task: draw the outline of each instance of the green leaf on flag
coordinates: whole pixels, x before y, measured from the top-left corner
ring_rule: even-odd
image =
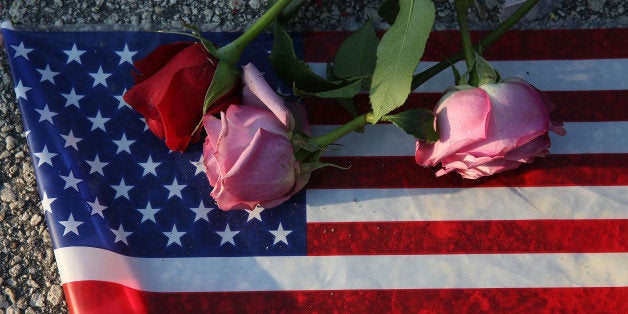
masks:
[[[336,98],[337,103],[344,109],[348,111],[353,117],[357,117],[357,110],[352,98]]]
[[[203,113],[207,112],[212,105],[219,99],[226,95],[236,84],[240,76],[225,62],[219,61],[211,83],[207,91],[205,96],[203,109]]]
[[[399,0],[400,10],[395,22],[384,35],[377,49],[377,62],[372,80],[370,92],[370,100],[373,111],[373,117],[375,122],[385,115],[403,104],[411,91],[412,77],[425,48],[426,43],[433,25],[435,13],[435,9],[431,0]]]
[[[380,120],[391,122],[409,134],[420,140],[430,143],[436,142],[438,139],[438,135],[434,128],[434,117],[431,111],[419,108],[416,108],[393,115],[386,115]]]
[[[297,86],[293,86],[295,96],[304,97],[329,98],[351,98],[358,94],[361,89],[362,79],[353,79],[348,81],[347,80],[347,84],[338,86],[336,88],[319,92],[312,92],[300,90]]]
[[[275,73],[288,85],[295,86],[300,89],[312,92],[317,92],[336,89],[338,84],[324,79],[312,71],[312,69],[303,61],[295,55],[292,39],[283,27],[276,22],[273,26],[274,35],[273,46],[269,59]]]
[[[340,79],[347,79],[357,77],[372,76],[376,61],[376,54],[379,41],[377,37],[372,22],[367,22],[344,41],[337,51],[332,68],[334,76]]]

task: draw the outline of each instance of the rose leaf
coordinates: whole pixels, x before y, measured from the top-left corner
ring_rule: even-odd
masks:
[[[434,128],[434,117],[431,111],[419,108],[409,110],[393,115],[386,115],[380,120],[391,122],[409,134],[420,140],[432,143],[438,140],[438,135]]]
[[[435,13],[434,3],[428,0],[399,0],[400,10],[395,22],[384,35],[377,49],[377,61],[370,89],[370,100],[373,111],[374,123],[382,117],[403,104],[411,91],[411,81],[419,61],[423,54],[427,40],[433,25]]]

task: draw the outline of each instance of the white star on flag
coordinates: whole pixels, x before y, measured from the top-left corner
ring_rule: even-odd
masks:
[[[78,226],[82,225],[84,223],[81,221],[76,221],[74,218],[72,213],[70,213],[68,220],[63,221],[59,221],[59,223],[63,225],[64,229],[63,236],[71,232],[76,234],[77,236],[79,235]]]
[[[195,170],[195,174],[193,175],[196,175],[200,173],[205,173],[205,166],[203,161],[203,157],[201,154],[198,161],[190,161],[190,163],[196,168]]]
[[[106,130],[105,123],[109,121],[109,118],[103,118],[100,111],[98,111],[95,117],[87,117],[92,123],[91,131],[98,129],[100,129],[106,132]]]
[[[89,174],[96,172],[99,173],[104,176],[104,172],[103,168],[109,164],[107,163],[101,162],[99,158],[98,153],[92,161],[86,160],[84,161],[90,166],[90,170]]]
[[[128,246],[127,237],[133,233],[134,232],[129,232],[125,231],[123,227],[121,222],[118,228],[119,229],[110,229],[115,236],[114,243],[121,242],[122,242]]]
[[[69,176],[65,176],[61,175],[60,176],[65,182],[64,190],[70,187],[74,188],[77,192],[79,191],[78,184],[84,180],[80,179],[79,179],[75,177],[72,170],[71,169],[68,175]]]
[[[114,199],[116,199],[120,197],[124,197],[128,199],[130,199],[128,193],[129,191],[135,187],[136,186],[127,186],[125,183],[123,177],[119,185],[111,185],[112,187],[116,192]]]
[[[117,145],[117,149],[116,154],[121,153],[119,152],[125,151],[131,154],[130,144],[131,145],[136,141],[134,140],[130,140],[126,138],[126,134],[123,133],[122,137],[118,140],[113,140],[113,142]]]
[[[26,93],[27,92],[33,88],[24,86],[21,80],[19,80],[17,85],[14,89],[15,94],[16,96],[16,100],[20,101],[18,100],[21,98],[25,99],[23,100],[28,100],[28,96],[27,98]]]
[[[17,46],[13,45],[10,46],[15,50],[14,58],[21,56],[27,60],[28,60],[28,53],[29,53],[35,49],[27,48],[26,49],[23,42],[19,42],[21,43]]]
[[[67,135],[60,134],[60,135],[65,141],[64,149],[66,147],[72,147],[76,150],[78,151],[78,147],[77,144],[83,139],[81,138],[75,137],[72,130],[71,129]]]
[[[52,158],[58,154],[49,152],[46,145],[45,144],[42,151],[38,153],[34,153],[34,154],[38,159],[38,163],[37,167],[39,167],[46,163],[50,165],[51,166],[53,166],[52,162]]]
[[[235,243],[234,238],[240,231],[232,231],[230,228],[229,224],[227,224],[224,231],[215,231],[221,238],[221,242],[220,244],[221,246],[226,243],[230,243],[234,245],[235,247]]]
[[[156,223],[155,214],[161,210],[162,209],[156,209],[158,208],[153,209],[150,203],[151,202],[148,202],[146,208],[136,209],[142,214],[142,218],[140,222],[141,223],[148,220],[152,221]]]
[[[164,235],[168,237],[168,241],[166,245],[166,247],[174,243],[180,245],[178,246],[182,246],[180,237],[181,238],[187,232],[179,232],[176,227],[176,224],[173,224],[173,229],[169,232],[163,232]]]
[[[210,207],[206,207],[202,199],[197,208],[189,208],[195,213],[195,217],[194,222],[198,221],[199,220],[205,220],[209,222],[208,215],[208,213],[214,209],[215,208]]]
[[[155,162],[152,161],[152,158],[149,154],[147,161],[143,163],[139,163],[140,166],[144,168],[142,176],[146,176],[148,174],[152,174],[156,176],[157,176],[156,169],[161,163]]]
[[[41,75],[40,82],[48,81],[52,83],[53,84],[55,84],[54,79],[54,77],[60,73],[61,72],[58,72],[52,71],[49,64],[47,64],[45,69],[37,69],[37,70]]]
[[[182,199],[183,198],[181,192],[186,186],[186,185],[179,185],[175,176],[171,185],[164,185],[165,188],[169,190],[168,199],[169,199],[175,196],[176,196]]]
[[[120,57],[119,65],[124,64],[122,63],[128,62],[129,64],[133,64],[133,59],[132,59],[135,54],[137,54],[137,51],[130,51],[127,44],[125,44],[123,50],[119,51],[115,51]]]
[[[77,45],[73,43],[71,50],[63,50],[63,52],[67,55],[67,59],[66,64],[68,64],[73,61],[78,62],[76,63],[82,64],[80,57],[80,56],[86,52],[85,50],[78,50]]]
[[[122,95],[114,95],[114,97],[118,102],[118,109],[129,108],[131,108],[130,105],[129,105],[124,101],[123,96],[126,92],[128,90],[124,89],[121,94]]]
[[[65,107],[68,107],[73,105],[80,109],[79,102],[83,97],[84,99],[85,95],[77,95],[74,88],[73,86],[69,94],[62,93],[61,95],[65,98],[66,98],[66,102]]]
[[[287,236],[293,231],[289,230],[284,230],[282,225],[283,224],[279,223],[278,229],[273,231],[274,230],[269,230],[269,232],[273,234],[274,238],[273,246],[279,243],[280,242],[284,242],[287,246],[288,244]]]
[[[87,202],[89,206],[90,206],[92,210],[91,210],[90,214],[93,215],[97,214],[103,218],[104,218],[104,216],[103,211],[107,209],[107,207],[101,204],[100,203],[99,199],[96,197],[94,201],[95,202]]]
[[[54,124],[52,118],[58,113],[50,111],[47,104],[44,107],[44,109],[34,109],[40,114],[40,118],[38,122],[47,121],[48,121],[52,124]]]
[[[252,210],[248,210],[246,211],[248,215],[247,220],[247,222],[253,220],[251,219],[256,219],[261,222],[262,220],[261,216],[261,212],[264,211],[264,208],[258,205]]]
[[[42,207],[45,213],[46,212],[52,213],[52,211],[51,204],[57,199],[55,198],[50,198],[47,196],[47,192],[44,191],[44,194],[42,198]]]
[[[93,86],[94,87],[100,84],[106,87],[107,87],[107,84],[106,79],[113,74],[109,73],[104,73],[102,69],[102,66],[99,66],[98,71],[95,73],[89,73],[90,76],[94,79]]]

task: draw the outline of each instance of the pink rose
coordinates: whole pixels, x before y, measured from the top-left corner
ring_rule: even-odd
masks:
[[[243,67],[243,80],[242,105],[233,104],[227,108],[226,112],[221,112],[220,120],[212,115],[204,115],[204,126],[208,135],[204,144],[204,161],[209,182],[213,187],[211,195],[222,210],[240,209],[253,209],[257,204],[266,207],[274,207],[285,201],[302,189],[309,179],[310,172],[301,170],[299,163],[295,158],[291,138],[292,131],[307,128],[307,123],[298,121],[281,98],[273,90],[264,79],[262,75],[252,64]],[[302,123],[301,129],[295,125]]]
[[[500,83],[483,85],[477,88],[462,89],[448,92],[439,102],[434,110],[436,127],[441,139],[431,145],[417,140],[415,154],[416,162],[423,166],[433,166],[442,162],[442,169],[435,174],[441,176],[452,171],[460,173],[464,178],[475,179],[483,176],[487,176],[517,167],[524,163],[530,162],[536,157],[542,157],[546,155],[550,146],[548,130],[560,135],[566,134],[561,124],[550,121],[549,112],[554,109],[554,104],[543,94],[525,81],[515,78],[510,78]]]

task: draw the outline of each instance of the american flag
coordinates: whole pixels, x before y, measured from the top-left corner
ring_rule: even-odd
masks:
[[[134,313],[155,312],[264,312],[287,311],[326,312],[480,312],[536,312],[541,311],[628,312],[628,236],[626,232],[628,212],[628,79],[628,29],[514,31],[484,53],[504,77],[519,76],[545,91],[558,107],[553,118],[564,121],[568,136],[553,138],[551,155],[513,171],[473,181],[450,175],[435,179],[434,170],[421,168],[413,162],[413,139],[389,124],[378,124],[344,138],[324,159],[350,169],[328,168],[316,171],[306,189],[278,208],[223,212],[215,207],[202,164],[200,143],[183,153],[172,152],[149,132],[142,118],[122,101],[122,94],[132,86],[132,63],[163,43],[187,39],[175,34],[118,31],[50,32],[14,30],[6,23],[2,31],[43,204],[68,305],[72,312]],[[314,69],[322,73],[347,32],[342,32],[295,33],[295,48]],[[322,133],[350,118],[328,101],[306,101],[313,132]],[[422,69],[455,51],[458,44],[454,31],[433,32],[422,65]],[[410,95],[409,105],[431,108],[453,76],[443,72]],[[273,38],[264,35],[249,48],[242,62],[252,61],[276,87],[279,83],[266,62]],[[234,34],[212,33],[207,36],[220,45],[234,38]],[[360,108],[367,106],[367,95],[357,96]]]

